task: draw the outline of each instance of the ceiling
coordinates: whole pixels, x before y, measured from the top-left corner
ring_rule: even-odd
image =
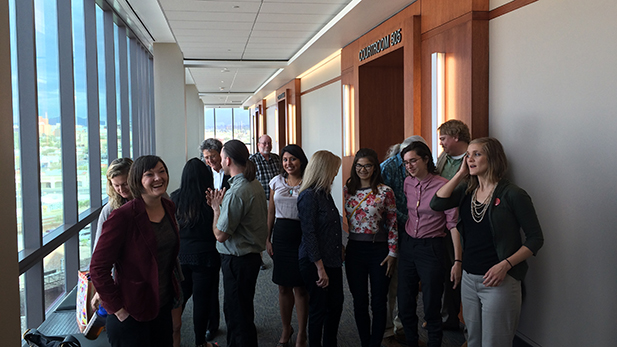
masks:
[[[142,41],[147,44],[158,42],[176,42],[184,54],[187,84],[195,84],[204,104],[212,106],[235,107],[252,105],[390,17],[416,0],[245,0],[237,1],[215,0],[107,0],[134,29]]]

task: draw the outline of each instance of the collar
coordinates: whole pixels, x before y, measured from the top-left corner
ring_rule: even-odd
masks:
[[[412,181],[412,185],[416,187],[420,187],[420,188],[424,189],[430,184],[432,180],[435,176],[434,174],[429,173],[424,180],[420,180],[415,177],[411,176],[408,177],[410,177]]]
[[[462,154],[455,156],[451,156],[446,154],[448,158],[450,158],[454,160],[459,160],[463,158],[465,154],[464,152],[463,154]]]
[[[243,173],[241,173],[229,178],[228,183],[231,185],[237,181],[240,182],[238,181],[247,180],[244,177]]]

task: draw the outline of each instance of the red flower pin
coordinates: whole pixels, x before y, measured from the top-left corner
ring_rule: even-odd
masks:
[[[500,204],[500,200],[501,199],[497,198],[495,200],[495,206],[498,206]]]

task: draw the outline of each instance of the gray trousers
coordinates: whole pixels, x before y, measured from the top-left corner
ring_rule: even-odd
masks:
[[[498,287],[486,287],[483,283],[483,276],[470,274],[463,271],[461,291],[462,295],[463,315],[468,332],[468,347],[491,347],[512,346],[514,336],[518,325],[521,308],[521,282],[508,275]]]

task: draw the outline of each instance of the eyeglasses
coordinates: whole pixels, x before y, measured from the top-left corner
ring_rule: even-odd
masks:
[[[367,171],[371,170],[374,166],[373,164],[367,164],[363,165],[359,164],[356,164],[355,167],[356,171],[362,171],[360,170],[365,169]]]
[[[420,159],[418,158],[413,158],[407,161],[403,161],[404,165],[407,166],[415,165]]]

